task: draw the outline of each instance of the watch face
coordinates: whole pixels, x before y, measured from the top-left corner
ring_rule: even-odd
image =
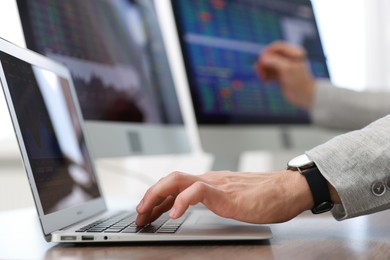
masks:
[[[288,167],[297,168],[306,167],[304,168],[314,165],[314,162],[309,159],[306,154],[303,154],[293,159],[288,163]]]

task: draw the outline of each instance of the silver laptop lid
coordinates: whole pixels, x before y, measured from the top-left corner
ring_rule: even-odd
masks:
[[[69,71],[63,66],[45,57],[28,50],[16,46],[0,38],[0,78],[12,120],[38,213],[44,233],[47,237],[52,232],[94,215],[105,210],[106,206],[101,194],[91,156],[88,151],[82,120]]]

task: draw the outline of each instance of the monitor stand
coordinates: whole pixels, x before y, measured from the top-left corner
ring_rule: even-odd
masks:
[[[304,153],[305,151],[325,142],[335,136],[344,133],[343,131],[333,130],[310,126],[288,125],[290,126],[201,126],[199,130],[203,150],[209,153],[214,154],[215,158],[212,170],[227,170],[234,171],[242,169],[246,169],[246,166],[242,166],[243,161],[253,161],[253,159],[243,159],[242,156],[248,156],[248,151],[261,151],[261,155],[265,150],[271,157],[278,154],[285,154],[287,159],[295,155]],[[281,167],[281,162],[274,165]],[[287,161],[282,164],[285,167]],[[259,161],[263,160],[259,158]]]

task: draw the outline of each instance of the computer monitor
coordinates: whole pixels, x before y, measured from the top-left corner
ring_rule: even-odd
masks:
[[[308,59],[313,75],[318,78],[329,78],[325,54],[323,50],[310,0],[190,0],[184,1],[172,0],[172,4],[180,41],[183,52],[185,64],[198,123],[205,124],[294,124],[309,123],[309,118],[306,112],[292,105],[286,101],[275,82],[261,82],[255,72],[254,66],[259,54],[266,45],[277,40],[282,40],[303,46],[306,50]]]
[[[159,6],[160,20],[168,20],[172,15],[178,46],[182,52],[182,60],[190,91],[193,105],[200,131],[201,142],[205,151],[216,154],[217,169],[234,169],[240,153],[247,150],[266,149],[285,149],[294,145],[289,129],[293,126],[307,126],[311,123],[308,113],[286,101],[276,82],[262,82],[255,73],[254,66],[259,54],[266,45],[276,40],[282,40],[303,46],[306,50],[311,71],[316,78],[329,78],[326,56],[323,49],[313,9],[310,0],[161,0]],[[176,37],[171,33],[170,38]]]
[[[71,71],[83,116],[85,120],[94,154],[97,158],[133,155],[148,155],[186,153],[191,152],[191,142],[172,77],[154,8],[153,2],[149,0],[54,0],[50,1],[42,0],[17,0],[18,7],[27,47],[66,65]]]

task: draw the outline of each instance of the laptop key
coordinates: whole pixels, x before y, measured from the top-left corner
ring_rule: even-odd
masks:
[[[160,227],[161,226],[149,225],[147,226],[142,229],[141,229],[140,233],[156,233],[156,232]]]
[[[143,227],[128,227],[124,229],[124,231],[123,229],[121,233],[135,233],[139,232],[142,228]]]
[[[101,232],[107,232],[118,233],[125,228],[134,222],[135,216],[134,214],[130,215],[128,213],[124,214],[122,211],[121,213],[108,217],[102,219],[94,222],[83,227],[75,231],[78,232],[92,232],[96,233]]]

